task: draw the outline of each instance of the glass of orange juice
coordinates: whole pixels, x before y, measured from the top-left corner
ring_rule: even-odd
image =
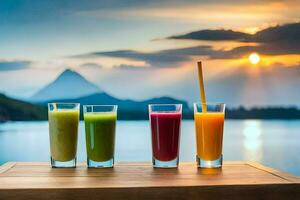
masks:
[[[217,168],[222,167],[222,154],[223,132],[224,122],[225,108],[225,104],[221,103],[204,103],[206,104],[198,103],[194,103],[194,115],[196,134],[196,138],[197,154],[196,158],[198,167],[203,168]]]

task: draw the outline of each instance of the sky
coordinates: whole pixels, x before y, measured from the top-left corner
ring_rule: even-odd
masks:
[[[202,61],[204,69],[204,79],[208,102],[224,102],[230,106],[300,106],[300,78],[300,1],[261,0],[243,1],[227,0],[223,1],[209,0],[198,1],[190,0],[181,1],[175,0],[93,0],[89,1],[79,0],[43,0],[1,0],[0,8],[0,92],[10,96],[23,99],[31,96],[54,79],[67,68],[71,68],[82,75],[108,93],[116,97],[139,100],[162,96],[169,96],[185,100],[191,103],[199,101],[199,90],[197,76],[197,61]],[[250,60],[249,55],[258,55],[259,62],[255,64],[255,60]]]

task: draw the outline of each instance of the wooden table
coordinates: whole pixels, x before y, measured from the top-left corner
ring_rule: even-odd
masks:
[[[66,199],[79,200],[118,199],[154,200],[167,199],[191,199],[195,200],[200,199],[228,199],[232,200],[265,199],[275,200],[280,199],[300,199],[300,178],[289,175],[263,166],[256,163],[242,162],[225,162],[223,168],[218,170],[203,170],[197,169],[195,163],[181,163],[179,169],[153,169],[150,163],[120,163],[116,164],[115,168],[107,169],[87,169],[83,163],[79,164],[76,169],[52,169],[48,163],[24,163],[20,162],[16,163],[10,162],[0,167],[0,199],[5,200],[24,199],[28,200],[43,199],[55,200]]]

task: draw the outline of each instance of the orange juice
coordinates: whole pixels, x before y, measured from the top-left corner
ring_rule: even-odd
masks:
[[[195,112],[194,116],[195,122],[196,135],[197,153],[198,158],[200,158],[204,160],[210,161],[218,159],[222,154],[223,126],[224,128],[224,113],[222,112]]]

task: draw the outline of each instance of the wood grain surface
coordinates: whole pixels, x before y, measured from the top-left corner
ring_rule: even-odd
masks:
[[[154,169],[150,163],[117,163],[114,168],[104,169],[87,169],[85,164],[81,163],[74,169],[54,169],[50,167],[49,163],[23,163],[21,162],[15,163],[10,162],[0,167],[0,200],[5,199],[83,199],[184,199],[276,199],[300,199],[300,180],[299,178],[256,163],[246,162],[225,162],[222,169],[198,169],[195,163],[181,163],[179,169]]]

